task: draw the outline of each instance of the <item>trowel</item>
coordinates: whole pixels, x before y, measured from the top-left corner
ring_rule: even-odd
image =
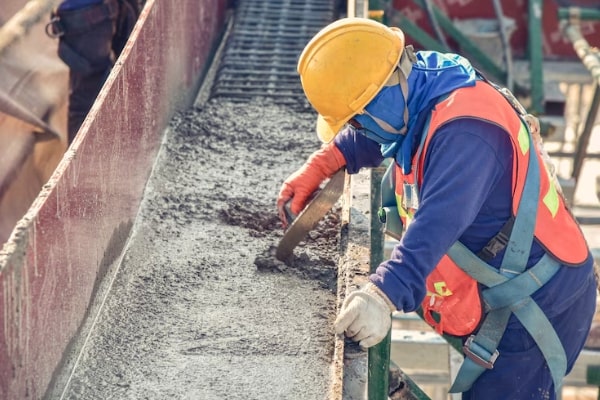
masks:
[[[281,261],[285,260],[292,254],[294,249],[306,236],[335,204],[343,192],[344,188],[345,174],[345,169],[341,169],[333,175],[324,187],[319,191],[316,194],[304,209],[296,216],[292,215],[287,209],[286,216],[288,223],[288,228],[285,232],[276,250],[276,258]]]

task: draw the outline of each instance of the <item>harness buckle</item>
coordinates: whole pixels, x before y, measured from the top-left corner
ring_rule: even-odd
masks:
[[[387,220],[387,215],[386,210],[382,207],[381,209],[380,207],[377,213],[378,219],[380,223],[385,224]]]
[[[65,34],[65,30],[61,22],[59,17],[55,15],[53,15],[50,21],[50,22],[47,23],[45,27],[45,31],[48,36],[52,38],[58,38],[64,35]]]
[[[463,351],[466,357],[467,357],[476,364],[481,367],[487,369],[493,369],[495,362],[499,355],[498,349],[490,354],[486,349],[474,342],[475,335],[471,335],[466,341],[463,346]]]

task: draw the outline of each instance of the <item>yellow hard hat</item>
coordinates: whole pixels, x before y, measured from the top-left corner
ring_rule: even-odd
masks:
[[[317,122],[317,133],[322,142],[330,142],[342,127],[353,116],[363,112],[364,108],[377,94],[386,83],[398,65],[404,49],[405,41],[403,32],[397,28],[392,28],[368,18],[343,18],[332,23],[324,28],[311,39],[304,49],[299,59],[298,70],[306,97],[319,114]]]

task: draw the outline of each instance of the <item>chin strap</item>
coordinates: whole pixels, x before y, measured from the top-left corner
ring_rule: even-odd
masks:
[[[364,112],[370,117],[384,130],[391,133],[404,135],[407,130],[408,121],[409,117],[408,112],[408,97],[409,93],[408,82],[408,77],[412,70],[412,66],[417,61],[412,45],[407,45],[401,56],[397,67],[383,87],[387,87],[400,85],[401,91],[404,98],[404,114],[403,112],[404,125],[399,131],[384,121],[372,115],[365,110]]]

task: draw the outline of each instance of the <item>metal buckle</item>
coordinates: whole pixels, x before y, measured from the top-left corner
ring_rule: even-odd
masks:
[[[383,208],[379,208],[377,215],[380,223],[385,224],[387,220],[387,215],[386,210],[382,207]]]
[[[471,350],[471,346],[475,345],[480,352],[484,352],[488,354],[490,353],[481,346],[474,342],[475,335],[471,335],[466,341],[463,346],[463,351],[466,356],[477,365],[486,369],[493,369],[494,364],[499,355],[498,349],[494,353],[490,355],[489,360],[485,359]]]
[[[50,22],[47,23],[45,27],[45,31],[48,36],[52,38],[58,38],[64,35],[65,33],[64,29],[60,23],[60,18],[57,16],[53,16],[50,21]]]

